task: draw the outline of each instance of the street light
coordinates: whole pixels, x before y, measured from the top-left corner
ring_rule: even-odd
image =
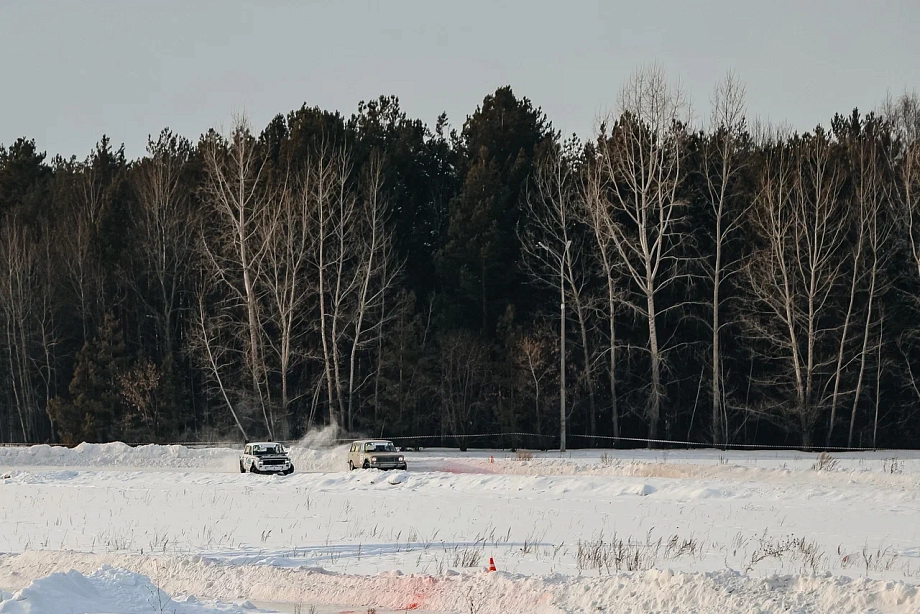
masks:
[[[564,245],[564,251],[562,255],[558,256],[560,264],[560,453],[566,453],[566,379],[565,356],[565,305],[564,282],[564,265],[567,258],[568,250],[571,244],[571,240],[567,240]],[[551,249],[543,243],[539,241],[538,246],[555,256]]]

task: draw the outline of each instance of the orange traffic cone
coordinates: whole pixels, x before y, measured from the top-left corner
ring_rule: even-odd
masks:
[[[497,569],[495,565],[494,560],[491,556],[489,562],[489,566],[488,570],[489,572],[493,572],[497,571]]]

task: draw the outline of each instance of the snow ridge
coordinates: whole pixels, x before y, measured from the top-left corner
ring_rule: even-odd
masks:
[[[254,608],[216,602],[201,603],[194,597],[187,598],[184,602],[177,602],[143,575],[105,565],[87,576],[75,570],[54,572],[44,577],[34,580],[30,585],[14,594],[0,594],[0,614],[92,614],[110,612],[129,614],[145,612],[169,612],[175,614],[201,614],[219,612],[230,614],[242,613]]]
[[[200,597],[236,595],[241,598],[311,604],[348,603],[366,606],[451,612],[475,610],[481,614],[584,614],[601,611],[635,614],[651,612],[686,613],[740,613],[761,614],[834,612],[839,614],[863,612],[902,614],[920,612],[920,594],[917,587],[900,582],[848,578],[841,576],[774,576],[759,578],[730,571],[702,573],[676,573],[665,569],[590,577],[555,575],[538,577],[503,573],[448,574],[443,576],[404,575],[397,571],[365,576],[332,573],[319,569],[286,569],[267,566],[236,566],[220,564],[198,557],[157,557],[133,555],[90,555],[68,552],[42,551],[0,557],[0,583],[9,582],[14,571],[33,577],[58,573],[35,583],[26,595],[32,599],[55,599],[68,592],[95,598],[91,591],[101,583],[131,583],[148,589],[133,592],[135,603],[159,590],[143,576],[156,577],[158,586],[172,594],[196,595]],[[15,601],[0,606],[0,614],[39,614],[51,609],[16,609]],[[184,603],[170,602],[178,614],[196,614],[204,610]],[[38,594],[53,586],[53,592]],[[88,575],[85,582],[77,572]]]

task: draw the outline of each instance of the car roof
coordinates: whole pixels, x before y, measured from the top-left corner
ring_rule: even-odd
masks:
[[[376,439],[368,439],[364,440],[356,440],[355,443],[363,444],[368,443],[375,443],[392,444],[392,441],[388,440]]]
[[[274,442],[265,441],[261,442],[250,442],[245,445],[260,446],[275,446],[280,444],[280,442]]]

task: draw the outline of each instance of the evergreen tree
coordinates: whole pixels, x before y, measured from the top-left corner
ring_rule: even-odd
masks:
[[[47,196],[47,183],[52,171],[44,162],[46,153],[37,151],[35,141],[19,138],[8,149],[0,146],[0,214],[11,213],[23,216],[27,219],[34,222]]]
[[[364,166],[377,155],[384,161],[384,188],[391,204],[389,215],[394,226],[397,252],[404,265],[407,288],[421,298],[430,296],[436,290],[436,271],[434,265],[434,254],[443,244],[447,218],[447,205],[455,193],[454,154],[444,133],[446,116],[440,116],[434,133],[420,120],[408,118],[395,96],[381,97],[375,100],[360,103],[358,111],[349,121],[349,129],[355,137],[354,151],[357,166]]]
[[[535,152],[544,140],[553,138],[551,127],[541,110],[533,107],[528,99],[515,97],[510,87],[503,87],[484,99],[483,104],[465,123],[460,146],[465,163],[463,182],[460,192],[451,202],[448,241],[438,256],[445,292],[454,311],[449,318],[473,328],[477,323],[482,334],[493,337],[498,319],[511,306],[520,300],[521,276],[518,266],[520,247],[515,233],[525,181],[532,171]]]
[[[95,337],[78,353],[76,367],[69,388],[69,399],[56,398],[52,400],[51,410],[62,443],[75,444],[82,441],[95,442],[110,441],[120,434],[118,424],[123,417],[124,409],[119,388],[119,377],[125,373],[127,365],[124,338],[117,321],[111,313],[107,313]]]

